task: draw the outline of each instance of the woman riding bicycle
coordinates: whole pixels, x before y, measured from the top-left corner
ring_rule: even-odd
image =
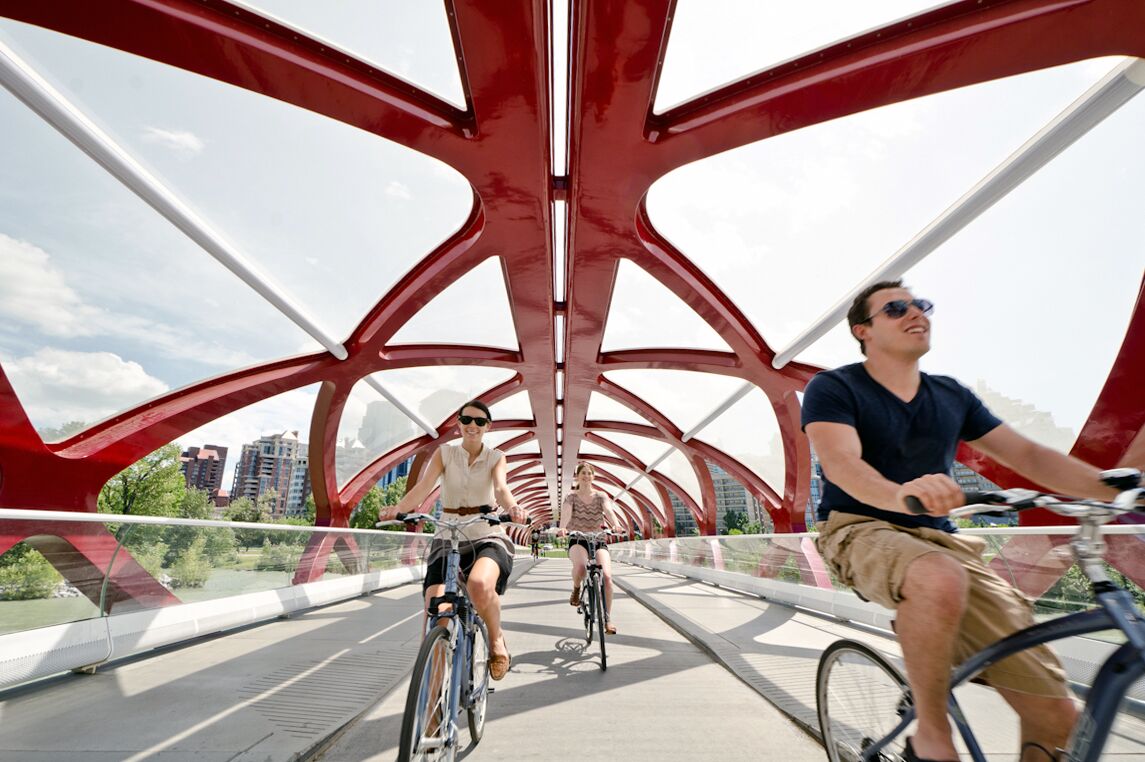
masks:
[[[608,495],[592,486],[595,470],[590,463],[580,463],[574,472],[575,486],[565,498],[562,505],[559,527],[563,534],[571,531],[588,532],[598,532],[603,525],[615,526],[617,523],[611,500]],[[572,581],[573,587],[569,602],[573,606],[580,606],[580,585],[586,573],[589,545],[583,538],[570,541],[568,554],[573,566]],[[605,594],[607,634],[615,634],[617,630],[610,617],[613,595],[610,555],[605,544],[599,544],[596,551],[596,561],[601,567]]]
[[[440,477],[442,484],[440,499],[444,516],[463,516],[478,513],[482,508],[499,504],[517,517],[520,511],[506,481],[506,458],[502,452],[487,446],[481,441],[493,422],[488,406],[479,400],[471,400],[458,411],[459,431],[462,441],[460,445],[443,445],[434,454],[421,477],[396,506],[395,512],[415,512],[428,496]],[[470,600],[488,628],[491,656],[489,662],[490,677],[501,680],[510,668],[511,657],[502,633],[500,596],[504,594],[512,570],[514,546],[502,528],[480,522],[464,529],[468,547],[462,547],[461,566]],[[439,530],[431,545],[423,587],[427,611],[433,597],[443,595],[446,557],[450,547],[449,539]]]

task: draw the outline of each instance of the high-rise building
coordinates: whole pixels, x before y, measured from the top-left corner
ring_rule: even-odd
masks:
[[[243,444],[240,459],[236,467],[231,494],[231,501],[244,496],[254,501],[272,489],[277,496],[272,510],[275,517],[300,516],[305,513],[305,501],[311,490],[306,445],[298,440],[298,432],[285,432],[262,437],[254,443]]]
[[[223,474],[225,469],[228,447],[207,444],[202,447],[190,447],[180,455],[180,467],[185,479],[187,487],[206,491],[213,502],[217,499],[222,485]]]

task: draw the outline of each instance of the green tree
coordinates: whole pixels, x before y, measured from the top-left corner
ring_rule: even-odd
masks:
[[[205,536],[199,536],[187,547],[180,554],[171,567],[170,571],[172,587],[203,587],[209,578],[211,570],[211,565],[205,554],[206,540]]]
[[[83,430],[88,426],[84,421],[74,420],[63,423],[61,426],[55,428],[51,427],[38,428],[37,431],[43,441],[48,442],[55,442],[62,441]]]
[[[0,600],[24,600],[48,598],[62,579],[60,575],[40,553],[21,541],[15,545],[0,558]]]
[[[231,502],[224,515],[227,520],[239,522],[264,523],[269,522],[269,515],[260,512],[261,504],[257,504],[246,497],[240,497]],[[262,545],[266,537],[266,531],[242,528],[234,530],[237,542],[245,550]]]
[[[157,516],[175,516],[186,492],[185,479],[180,468],[180,450],[177,444],[169,444],[144,457],[109,480],[101,490],[97,500],[99,511],[104,513]]]
[[[742,534],[747,523],[747,516],[746,512],[730,509],[725,512],[724,521],[726,529],[730,535],[731,530],[736,529]]]
[[[372,529],[378,520],[381,508],[386,505],[385,501],[386,493],[382,489],[375,485],[367,493],[358,504],[350,516],[349,525],[353,528]]]
[[[373,529],[384,507],[393,506],[397,504],[405,494],[407,481],[406,477],[400,477],[384,489],[375,485],[363,498],[350,516],[350,527]],[[403,531],[405,527],[399,526],[383,528],[394,531]]]
[[[233,529],[170,526],[164,533],[164,540],[168,545],[168,552],[165,559],[167,566],[176,562],[197,539],[201,538],[205,541],[202,552],[204,558],[213,563],[232,560],[235,556],[236,538]],[[208,520],[214,518],[214,507],[206,491],[192,488],[186,491],[177,510],[177,518]]]

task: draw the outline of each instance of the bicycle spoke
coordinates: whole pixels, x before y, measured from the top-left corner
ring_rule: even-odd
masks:
[[[451,742],[453,721],[451,715],[449,690],[452,667],[452,653],[449,630],[437,625],[427,635],[416,658],[403,718],[399,755],[399,761],[441,760],[450,758],[455,747]]]
[[[882,739],[896,728],[909,704],[909,694],[903,676],[879,654],[859,643],[842,641],[829,647],[821,658],[817,683],[817,700],[821,730],[829,758],[834,762],[852,762],[859,759],[862,752]],[[897,762],[903,759],[903,735],[903,733],[882,749],[876,758],[885,762]]]

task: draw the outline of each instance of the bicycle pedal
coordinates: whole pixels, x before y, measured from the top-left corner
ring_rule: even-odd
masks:
[[[487,693],[491,694],[495,692],[496,688],[490,685],[487,689]]]

